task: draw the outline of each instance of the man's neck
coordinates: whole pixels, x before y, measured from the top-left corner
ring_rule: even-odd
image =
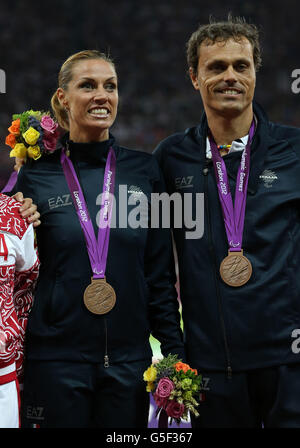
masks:
[[[224,115],[220,115],[213,113],[207,113],[208,126],[212,134],[217,145],[229,145],[235,140],[239,138],[243,137],[248,134],[251,124],[253,117],[253,112],[252,107],[246,114],[242,114],[238,116],[232,117],[227,117]]]

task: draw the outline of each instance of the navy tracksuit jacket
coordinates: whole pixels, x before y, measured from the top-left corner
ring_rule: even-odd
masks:
[[[244,254],[252,262],[253,274],[247,284],[238,288],[227,286],[220,277],[219,268],[221,262],[228,252],[228,246],[212,161],[206,159],[207,120],[204,114],[199,125],[173,135],[161,142],[154,154],[159,161],[169,193],[192,193],[195,201],[196,193],[204,193],[204,232],[201,239],[185,239],[186,229],[174,228],[174,237],[178,254],[181,296],[187,358],[190,364],[200,369],[234,372],[300,362],[299,337],[300,331],[300,129],[271,123],[259,105],[254,104],[254,111],[258,122],[251,148],[251,161],[243,239]],[[231,192],[235,192],[236,177],[241,155],[240,151],[224,157],[229,178]]]
[[[152,354],[149,339],[150,333],[160,341],[162,354],[177,353],[181,359],[184,355],[183,342],[180,327],[177,295],[174,285],[176,280],[174,270],[171,235],[169,229],[132,228],[123,224],[123,228],[118,228],[119,210],[119,185],[126,186],[125,201],[134,194],[144,193],[150,202],[151,192],[159,192],[165,189],[157,162],[150,154],[121,147],[117,145],[112,135],[109,140],[101,143],[70,143],[71,159],[77,172],[85,197],[96,235],[98,231],[96,221],[100,208],[98,197],[102,192],[105,163],[109,147],[113,145],[116,155],[116,170],[115,189],[117,226],[111,228],[106,273],[106,279],[115,289],[117,299],[115,307],[106,315],[94,315],[86,309],[83,300],[84,290],[91,281],[92,273],[84,238],[60,162],[60,149],[49,155],[45,155],[36,161],[29,159],[19,173],[17,190],[23,192],[24,196],[31,197],[41,213],[42,224],[37,228],[37,237],[41,266],[32,312],[29,318],[27,330],[27,360],[55,360],[103,363],[106,355],[112,364],[151,359]],[[126,219],[136,206],[129,204]]]

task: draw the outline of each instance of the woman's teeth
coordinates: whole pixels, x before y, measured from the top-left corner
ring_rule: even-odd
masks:
[[[108,110],[104,108],[96,108],[98,109],[93,109],[89,111],[90,114],[99,116],[100,117],[108,116]]]

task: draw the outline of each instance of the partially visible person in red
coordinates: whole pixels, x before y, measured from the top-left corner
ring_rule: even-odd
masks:
[[[42,223],[36,233],[41,262],[40,276],[27,329],[27,352],[22,410],[22,424],[24,428],[84,427],[111,428],[146,427],[148,423],[149,397],[143,384],[143,372],[153,358],[149,338],[151,333],[161,344],[161,352],[165,356],[172,352],[184,359],[184,348],[177,295],[174,285],[176,281],[170,229],[152,228],[149,214],[145,226],[131,226],[127,216],[131,209],[121,210],[125,200],[120,197],[120,187],[126,186],[126,202],[134,191],[143,194],[151,213],[151,195],[165,190],[157,162],[150,154],[120,146],[110,132],[117,116],[118,100],[118,77],[112,60],[104,54],[93,50],[86,50],[70,56],[63,64],[58,76],[58,86],[51,103],[56,120],[65,131],[55,152],[35,160],[28,158],[18,177],[18,189],[35,200],[42,217]],[[117,217],[124,213],[128,226],[114,225],[101,226],[97,220],[100,211],[99,196],[108,189],[116,198],[113,206]],[[116,295],[89,294],[98,279],[107,290],[111,287]],[[98,310],[104,300],[110,306]],[[33,408],[41,410],[38,416],[32,413]],[[100,260],[96,267],[97,256]]]
[[[21,216],[20,209],[21,203],[6,195],[0,193],[0,428],[18,428],[20,424],[19,412],[20,408],[20,397],[19,392],[23,379],[24,338],[28,315],[33,304],[33,290],[38,276],[39,262],[34,245],[34,235],[33,224],[29,224],[27,220]],[[26,200],[27,205],[31,202]]]

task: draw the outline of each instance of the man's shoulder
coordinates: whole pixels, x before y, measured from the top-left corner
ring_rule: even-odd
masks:
[[[21,203],[17,201],[13,198],[3,194],[0,194],[0,231],[4,231],[15,235],[22,239],[29,225],[26,219],[21,216],[19,209],[21,207]]]
[[[293,140],[295,139],[300,141],[300,128],[294,126],[286,125],[279,123],[269,122],[270,135],[275,138],[289,140],[289,139]]]
[[[275,144],[281,145],[283,142],[287,148],[291,148],[290,149],[297,157],[300,162],[300,129],[294,126],[285,125],[278,123],[269,122],[269,134],[274,141],[278,143]]]
[[[269,124],[271,132],[275,132],[274,133],[279,135],[294,136],[300,136],[300,128],[293,126],[280,123],[275,123],[271,121],[270,120]]]

